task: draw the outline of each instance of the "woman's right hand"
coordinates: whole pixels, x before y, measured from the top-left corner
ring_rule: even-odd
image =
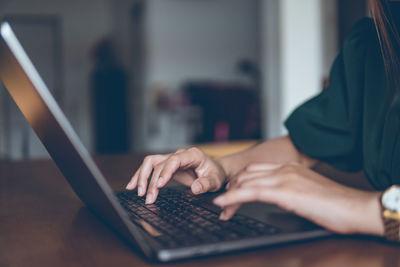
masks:
[[[138,187],[138,195],[143,196],[147,193],[146,204],[154,203],[158,195],[159,189],[163,187],[170,181],[172,177],[176,180],[186,185],[191,187],[191,191],[195,194],[201,194],[209,191],[214,192],[219,190],[223,186],[227,179],[226,173],[219,163],[205,154],[199,148],[188,148],[190,149],[180,150],[172,154],[147,156],[140,167],[131,179],[126,188],[128,190],[132,190]],[[152,173],[150,181],[148,181]]]

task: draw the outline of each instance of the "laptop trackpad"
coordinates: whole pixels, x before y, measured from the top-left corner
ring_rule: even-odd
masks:
[[[238,210],[238,214],[244,215],[249,217],[277,227],[284,231],[292,232],[306,231],[318,229],[321,227],[317,226],[309,221],[294,214],[286,211],[274,205],[263,203],[246,203]],[[207,194],[207,207],[217,212],[221,212],[221,209],[212,204],[212,200],[216,197],[216,194]]]
[[[320,228],[314,224],[292,213],[283,210],[273,205],[266,204],[262,203],[249,203],[242,206],[238,213],[244,215],[254,218],[263,222],[271,225],[276,226],[281,229],[287,231],[295,231],[293,232],[305,231]]]

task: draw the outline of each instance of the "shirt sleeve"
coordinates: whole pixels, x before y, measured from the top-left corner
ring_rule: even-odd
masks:
[[[300,151],[313,158],[318,159],[344,171],[358,171],[363,168],[362,137],[363,94],[365,67],[365,57],[368,47],[368,34],[375,29],[370,19],[364,19],[354,26],[345,43],[342,50],[333,64],[330,77],[330,85],[319,94],[296,109],[286,121],[285,125],[294,144]]]

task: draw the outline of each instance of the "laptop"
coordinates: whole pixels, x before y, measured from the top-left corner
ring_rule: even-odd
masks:
[[[162,189],[156,203],[146,206],[143,198],[137,196],[137,192],[113,192],[107,181],[82,143],[41,78],[13,31],[9,23],[3,21],[0,25],[0,78],[17,105],[74,191],[84,204],[101,220],[132,245],[135,251],[152,261],[166,262],[217,254],[247,250],[260,247],[328,236],[330,232],[292,214],[271,205],[256,203],[247,204],[228,222],[218,220],[220,209],[211,203],[216,194],[206,194],[196,197],[185,187],[169,187]]]

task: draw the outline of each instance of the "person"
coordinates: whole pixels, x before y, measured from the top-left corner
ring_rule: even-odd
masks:
[[[226,186],[226,192],[214,199],[214,203],[223,208],[219,219],[229,220],[243,203],[257,201],[275,204],[332,231],[343,234],[363,234],[387,237],[392,240],[398,240],[399,223],[393,224],[393,217],[388,219],[382,215],[382,209],[389,209],[399,215],[400,191],[398,187],[387,189],[396,184],[400,184],[400,127],[399,52],[400,40],[398,31],[400,24],[400,1],[378,0],[369,0],[370,8],[374,19],[366,18],[358,22],[351,31],[332,68],[329,86],[314,98],[297,108],[285,122],[289,135],[264,142],[243,152],[218,159],[210,158],[197,148],[182,149],[172,154],[147,156],[127,186],[128,190],[138,189],[138,194],[143,197],[147,191],[146,203],[153,203],[156,199],[159,191],[173,177],[178,181],[191,187],[191,191],[195,194],[218,190]],[[362,190],[339,183],[312,170],[318,162],[323,162],[343,171],[350,172],[363,170],[368,183],[373,187],[373,191]],[[391,194],[382,198],[388,203],[383,208],[381,198],[384,189]]]

